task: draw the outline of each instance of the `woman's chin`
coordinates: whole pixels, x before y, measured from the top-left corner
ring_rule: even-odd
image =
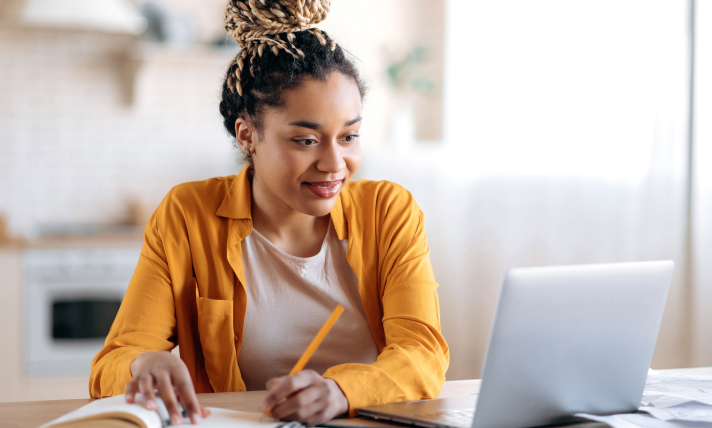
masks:
[[[329,214],[332,210],[336,202],[338,196],[337,194],[334,198],[315,200],[302,201],[299,211],[305,214],[316,217],[322,217]]]

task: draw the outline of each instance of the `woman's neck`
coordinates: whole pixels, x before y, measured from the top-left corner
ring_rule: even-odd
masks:
[[[271,192],[258,177],[253,177],[252,190],[252,205],[251,209],[253,228],[257,230],[278,248],[287,253],[299,257],[310,257],[316,255],[320,250],[327,232],[330,221],[329,215],[317,217],[302,213],[289,206],[276,195]]]

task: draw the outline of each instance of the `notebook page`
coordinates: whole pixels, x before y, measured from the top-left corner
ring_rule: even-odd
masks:
[[[205,428],[261,428],[275,428],[282,427],[285,423],[261,413],[255,412],[247,412],[218,408],[214,408],[210,407],[211,414],[203,420],[199,426]]]
[[[73,421],[98,419],[121,413],[134,416],[126,419],[142,421],[146,428],[162,428],[161,418],[156,411],[150,411],[142,407],[143,399],[142,394],[137,394],[135,398],[136,404],[129,404],[125,402],[125,395],[120,395],[96,400],[39,428],[58,427]],[[259,412],[247,412],[218,408],[209,408],[211,414],[203,420],[199,426],[206,428],[279,428],[288,425],[283,422]],[[299,424],[288,424],[292,426]]]
[[[147,428],[162,428],[162,423],[159,415],[154,411],[150,411],[139,405],[143,403],[141,394],[136,394],[136,404],[130,404],[126,403],[124,395],[120,395],[96,400],[82,407],[44,425],[39,428],[47,428],[61,425],[72,421],[86,419],[98,419],[105,415],[111,414],[115,415],[120,413],[133,416],[132,420],[139,420],[143,422]]]

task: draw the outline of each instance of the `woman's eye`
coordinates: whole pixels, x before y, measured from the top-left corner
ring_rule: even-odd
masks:
[[[344,139],[345,141],[350,142],[354,141],[358,136],[357,134],[353,134],[351,135],[347,135]]]
[[[298,139],[294,141],[302,144],[306,146],[310,146],[316,143],[316,140],[314,139]]]

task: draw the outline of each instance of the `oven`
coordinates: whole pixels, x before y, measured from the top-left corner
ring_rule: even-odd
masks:
[[[86,374],[90,372],[90,363],[102,346],[120,305],[139,258],[140,247],[132,248],[52,248],[32,249],[25,251],[23,256],[24,354],[25,369],[29,376],[44,376]]]

